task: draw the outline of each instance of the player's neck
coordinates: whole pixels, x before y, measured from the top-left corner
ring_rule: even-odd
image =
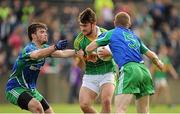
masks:
[[[97,37],[97,28],[94,28],[91,34],[87,36],[91,41],[95,40]]]
[[[33,40],[32,39],[32,43],[34,43],[35,44],[37,48],[41,48],[42,45],[38,42]]]

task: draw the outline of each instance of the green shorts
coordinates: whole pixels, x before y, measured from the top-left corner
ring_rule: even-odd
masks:
[[[121,68],[120,73],[120,75],[116,83],[115,95],[122,94],[134,94],[136,97],[136,99],[140,98],[147,95],[151,95],[155,92],[154,87],[153,81],[152,80],[151,75],[149,71],[144,65],[144,64],[132,62],[126,64]]]
[[[16,87],[18,88],[15,88],[9,91],[6,91],[6,98],[9,102],[10,100],[10,103],[17,105],[18,105],[17,102],[17,101],[19,97],[23,92],[27,92],[28,93],[34,98],[39,101],[41,101],[44,97],[36,90],[38,89],[35,89],[31,90],[20,87]]]

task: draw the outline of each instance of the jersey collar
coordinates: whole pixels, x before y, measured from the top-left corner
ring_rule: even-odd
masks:
[[[120,29],[131,30],[128,28],[126,28],[122,26],[116,26],[116,28],[122,28]]]
[[[97,32],[97,36],[98,36],[103,33],[101,31],[99,27],[99,26],[96,26]]]

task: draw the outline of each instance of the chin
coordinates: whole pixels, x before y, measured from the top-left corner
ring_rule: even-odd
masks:
[[[83,35],[87,35],[88,33],[87,32],[83,32]]]

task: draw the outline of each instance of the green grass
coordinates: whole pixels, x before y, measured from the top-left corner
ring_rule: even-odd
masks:
[[[67,104],[53,104],[51,105],[56,113],[82,113],[80,109],[78,104],[71,104],[73,105]],[[150,112],[153,113],[180,113],[180,105],[176,105],[175,107],[169,108],[165,105],[156,105],[158,106],[150,107]],[[28,113],[28,111],[22,110],[19,108],[13,105],[9,104],[0,104],[0,113]],[[128,112],[131,113],[135,113],[136,111],[135,106],[132,105],[128,107]],[[95,108],[99,111],[100,111],[100,107],[99,105],[95,105]],[[113,107],[113,111],[114,113],[114,109]]]

